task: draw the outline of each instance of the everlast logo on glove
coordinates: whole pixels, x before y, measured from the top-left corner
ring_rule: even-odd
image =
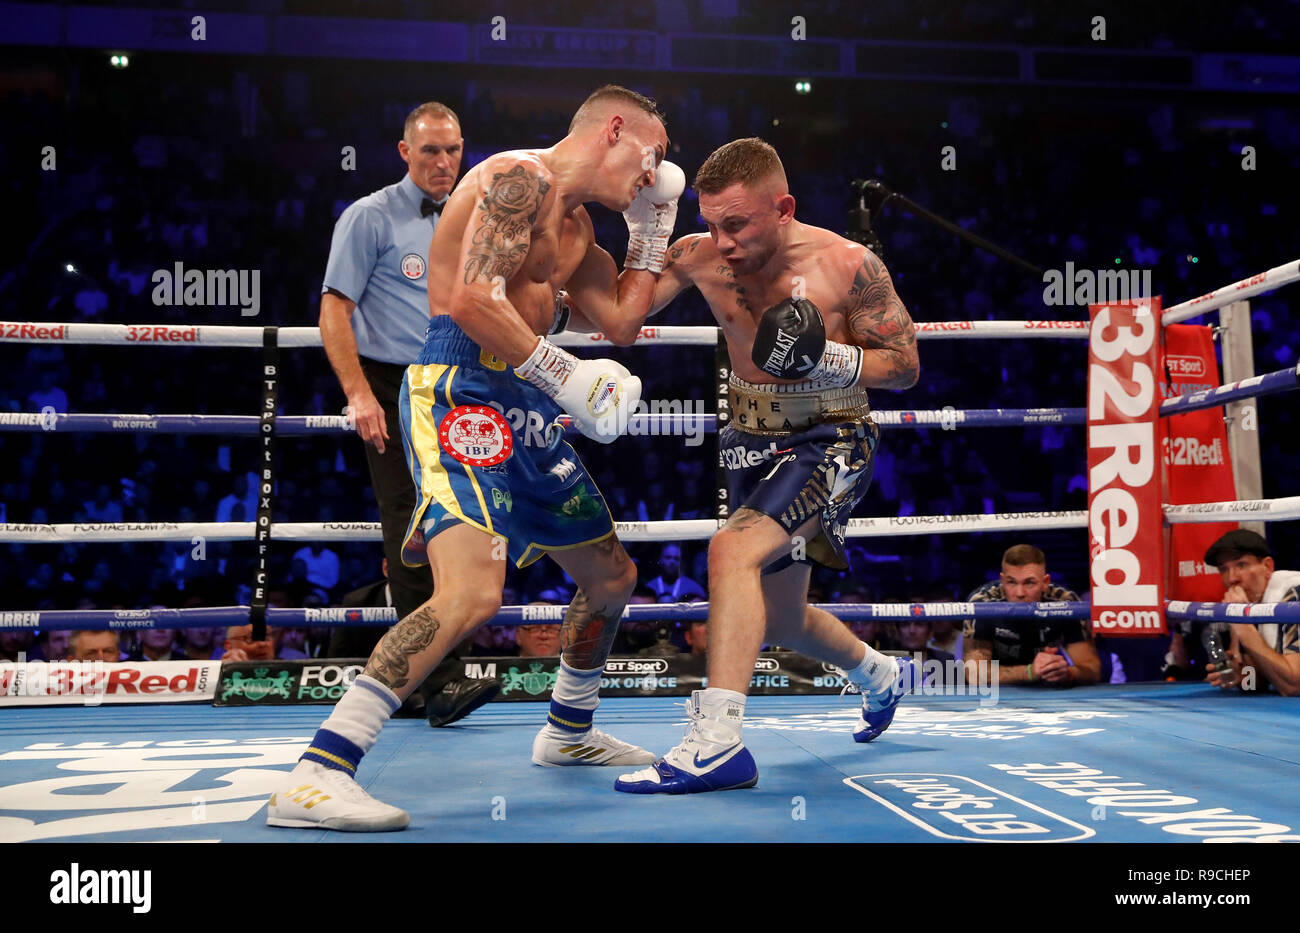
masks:
[[[774,377],[795,380],[807,377],[821,359],[825,350],[826,338],[824,321],[817,307],[806,298],[787,299],[765,311],[758,324],[751,357],[755,365]]]

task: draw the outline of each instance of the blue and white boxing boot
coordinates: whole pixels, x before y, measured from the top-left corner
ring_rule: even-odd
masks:
[[[615,789],[627,793],[676,795],[754,787],[758,779],[756,763],[740,737],[744,698],[741,694],[712,689],[694,691],[685,705],[691,724],[683,741],[647,768],[621,776],[616,780]]]
[[[873,741],[886,731],[893,720],[897,707],[905,695],[913,690],[919,681],[920,673],[912,658],[894,658],[897,668],[897,675],[891,684],[877,691],[862,690],[863,702],[862,713],[854,728],[853,737],[856,742],[864,743]]]

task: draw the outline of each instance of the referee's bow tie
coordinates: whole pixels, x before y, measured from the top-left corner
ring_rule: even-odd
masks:
[[[422,200],[421,207],[421,214],[422,218],[434,214],[441,214],[446,201],[439,203],[427,197]]]

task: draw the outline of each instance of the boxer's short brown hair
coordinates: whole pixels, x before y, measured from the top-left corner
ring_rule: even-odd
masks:
[[[591,116],[597,107],[609,101],[618,101],[642,110],[666,126],[666,119],[658,109],[656,101],[625,87],[609,84],[599,88],[590,95],[576,111],[569,127],[569,133],[573,131],[578,124]]]
[[[715,194],[736,183],[749,185],[778,173],[784,178],[784,168],[776,151],[771,145],[759,138],[743,138],[725,144],[710,154],[698,171],[693,185],[698,193]]]

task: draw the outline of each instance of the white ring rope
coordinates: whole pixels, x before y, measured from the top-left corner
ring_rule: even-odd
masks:
[[[214,325],[190,325],[0,322],[0,342],[79,345],[195,346],[259,348],[263,346],[263,328],[258,326]],[[1016,337],[1070,338],[1087,339],[1089,328],[1088,321],[954,321],[950,322],[919,322],[915,324],[918,339],[990,339]],[[719,327],[705,325],[643,326],[635,342],[688,346],[717,346],[719,339]],[[280,348],[323,346],[318,327],[279,327],[275,337]],[[611,346],[602,334],[565,332],[551,337],[552,342],[564,347]]]
[[[94,541],[113,542],[175,542],[252,540],[256,535],[254,522],[202,522],[190,523],[146,522],[142,523],[112,523],[0,524],[0,543],[53,543]],[[858,518],[847,521],[846,537],[877,537],[968,532],[1086,529],[1088,512],[1081,510]],[[1300,519],[1300,495],[1275,499],[1230,501],[1164,506],[1165,519],[1171,524],[1200,523],[1235,520],[1274,521]],[[286,541],[360,541],[383,540],[379,522],[279,522],[271,524],[271,539]],[[614,523],[620,540],[632,543],[664,541],[708,540],[724,523],[715,519],[682,520]]]
[[[1166,326],[1196,317],[1235,302],[1272,290],[1300,279],[1300,260],[1294,260],[1223,287],[1207,294],[1164,310],[1161,316],[1162,324]]]

